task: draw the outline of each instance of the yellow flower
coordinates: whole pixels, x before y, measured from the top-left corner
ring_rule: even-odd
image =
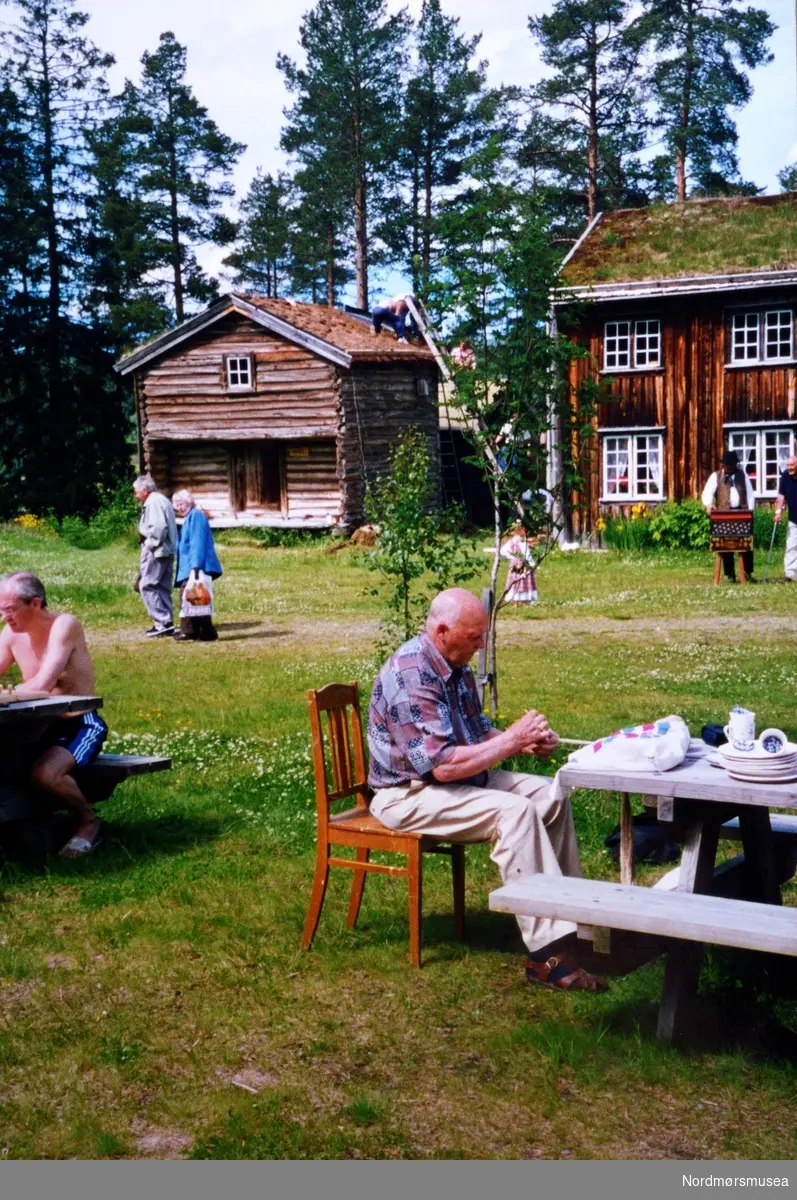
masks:
[[[596,527],[599,532],[602,532],[606,527],[606,523],[603,518],[599,518],[596,524]]]
[[[615,528],[617,532],[621,532],[623,530],[624,526],[621,524],[616,524]]]

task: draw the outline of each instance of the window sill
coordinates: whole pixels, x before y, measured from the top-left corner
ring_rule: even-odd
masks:
[[[249,394],[254,393],[255,389],[251,385],[243,386],[227,385],[226,391],[229,393],[240,394]]]
[[[599,498],[599,504],[604,505],[631,504],[658,505],[666,502],[665,497],[632,496],[608,497],[604,496]]]
[[[639,375],[643,374],[648,375],[664,374],[664,367],[660,365],[656,367],[611,368],[601,368],[598,375],[605,376],[616,376]]]
[[[754,368],[793,367],[797,366],[797,359],[750,360],[745,362],[726,363],[724,366],[725,371],[736,371]]]

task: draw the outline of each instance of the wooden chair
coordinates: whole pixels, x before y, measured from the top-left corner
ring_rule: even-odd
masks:
[[[302,939],[303,949],[308,950],[317,929],[331,867],[342,867],[354,871],[348,910],[348,927],[356,925],[367,872],[408,877],[409,897],[410,955],[413,966],[421,967],[422,857],[423,853],[442,853],[451,856],[453,881],[455,937],[464,939],[464,845],[443,843],[437,838],[419,833],[398,833],[387,828],[370,814],[366,764],[357,683],[334,684],[308,691],[317,810],[317,861],[311,898]],[[372,850],[407,855],[407,866],[393,866],[369,861]],[[356,806],[334,816],[330,807],[337,802],[355,799]],[[331,849],[336,846],[353,847],[355,858],[335,857]],[[329,738],[326,744],[321,715],[326,714]]]

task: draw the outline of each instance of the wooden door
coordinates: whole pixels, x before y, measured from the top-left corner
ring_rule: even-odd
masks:
[[[281,513],[284,507],[283,464],[283,446],[281,442],[269,440],[231,443],[229,449],[229,471],[231,504],[235,512],[264,509]]]

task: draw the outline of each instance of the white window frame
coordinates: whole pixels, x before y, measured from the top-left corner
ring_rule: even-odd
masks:
[[[660,318],[647,317],[638,319],[624,318],[605,322],[603,341],[603,372],[614,374],[660,369],[662,365],[662,338]],[[616,361],[622,355],[628,360],[623,364]],[[615,363],[610,362],[610,358],[615,358]],[[641,342],[645,348],[640,349]]]
[[[783,307],[760,310],[733,311],[731,324],[729,365],[737,366],[786,363],[794,361],[794,308]],[[787,340],[788,348],[787,353],[768,354],[768,334],[773,325],[779,332],[776,342],[778,349]],[[781,337],[780,331],[788,329],[788,339]]]
[[[225,368],[226,390],[232,392],[251,392],[254,388],[254,369],[253,356],[249,353],[239,355],[226,355],[225,360]],[[241,364],[245,364],[246,382],[241,378],[244,373],[241,369]],[[238,376],[237,382],[233,380],[233,374]]]
[[[662,430],[631,428],[600,431],[601,445],[601,502],[618,504],[637,502],[657,503],[665,500],[664,489],[664,439]],[[609,467],[613,456],[627,452],[628,458],[627,470],[628,492],[608,492]],[[640,490],[640,472],[645,472],[649,482],[658,482],[658,493]],[[655,473],[648,468],[647,458],[652,448],[658,451],[658,468]]]
[[[729,427],[727,433],[728,448],[738,452],[741,466],[751,480],[757,497],[767,498],[776,496],[781,472],[785,467],[785,459],[794,453],[795,437],[794,427],[785,424],[756,427],[746,426]],[[774,485],[767,487],[766,470],[768,451],[771,462],[773,450],[775,454]]]

